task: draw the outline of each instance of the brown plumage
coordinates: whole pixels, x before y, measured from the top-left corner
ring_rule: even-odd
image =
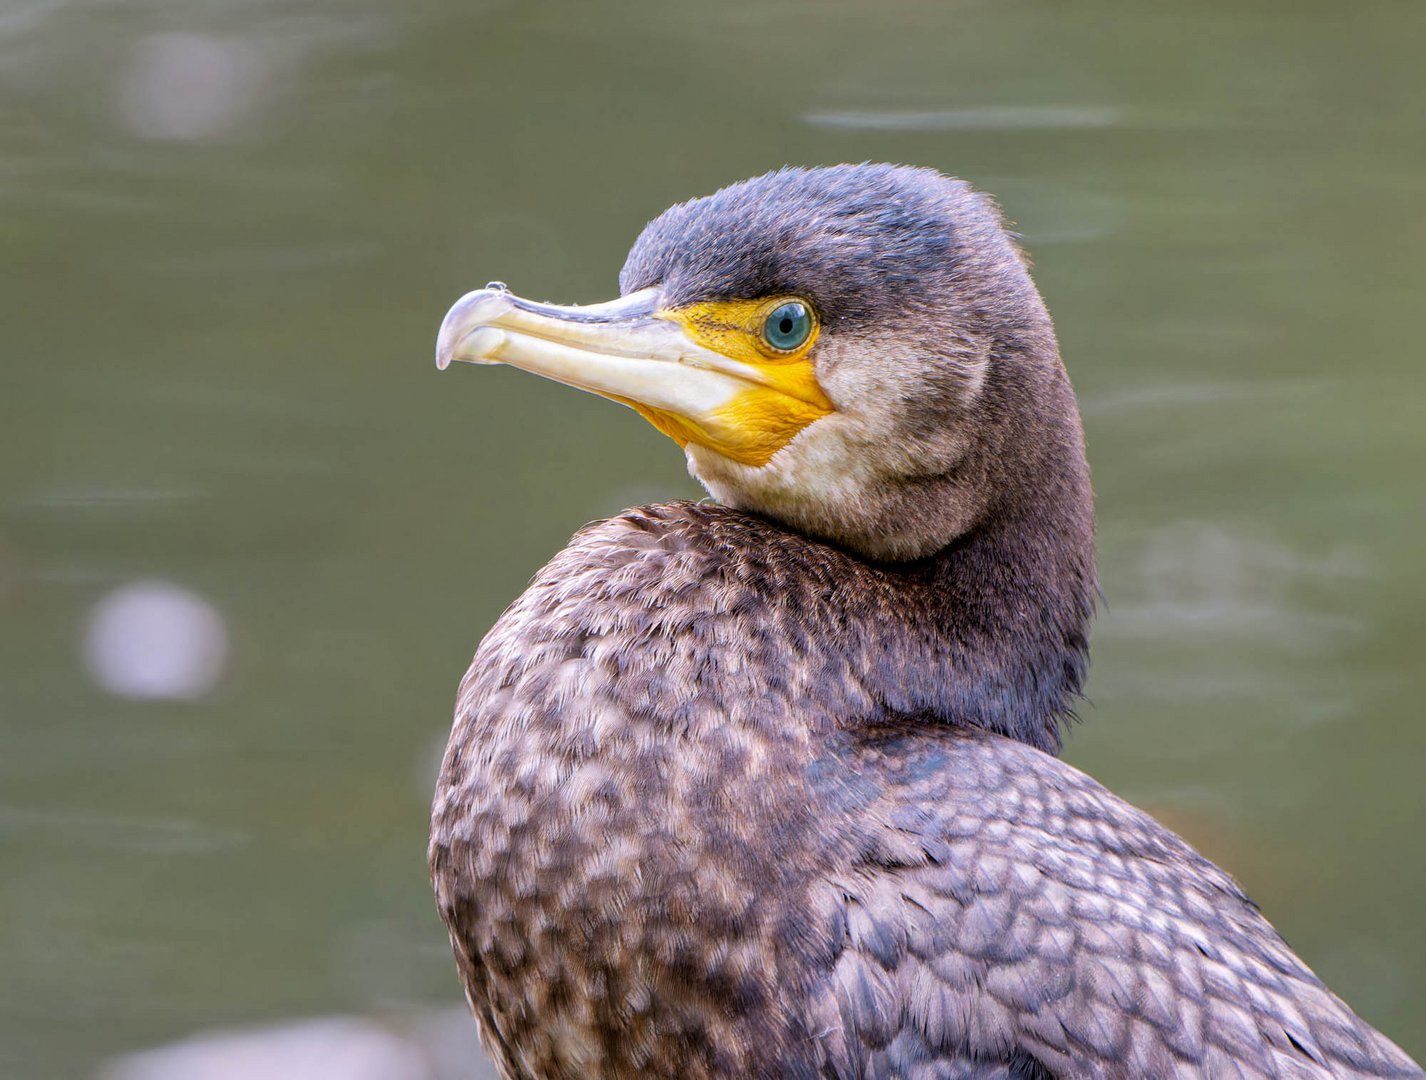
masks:
[[[926,171],[864,166],[776,173],[674,209],[645,230],[624,271],[624,292],[657,289],[661,311],[712,298],[804,296],[822,318],[811,362],[836,411],[799,432],[765,467],[733,467],[690,443],[690,467],[731,507],[681,503],[644,507],[584,528],[487,634],[463,683],[433,811],[431,866],[438,901],[486,1047],[509,1078],[642,1077],[1230,1077],[1422,1076],[1421,1070],[1322,986],[1228,877],[1159,824],[1052,756],[1080,688],[1094,589],[1090,495],[1076,409],[1044,309],[992,206],[963,185]]]

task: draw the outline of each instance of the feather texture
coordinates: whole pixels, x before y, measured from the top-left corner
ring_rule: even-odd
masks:
[[[1421,1076],[1409,1060],[1325,989],[1227,876],[1171,833],[1054,756],[969,723],[970,697],[949,689],[939,707],[961,711],[952,725],[927,706],[914,716],[886,706],[900,669],[926,662],[912,633],[934,581],[874,567],[761,520],[719,507],[678,504],[640,509],[588,528],[539,575],[486,638],[464,683],[435,808],[431,861],[438,897],[486,1043],[508,1077],[812,1077]],[[952,654],[946,685],[982,675]]]

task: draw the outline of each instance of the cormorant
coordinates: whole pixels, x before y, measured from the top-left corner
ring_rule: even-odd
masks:
[[[433,809],[430,865],[438,903],[484,1043],[507,1078],[753,1078],[1422,1077],[1421,1069],[1331,993],[1287,946],[1231,878],[1170,831],[1054,756],[1081,689],[1096,584],[1091,491],[1078,412],[1046,309],[992,200],[929,169],[865,165],[781,170],[670,208],[642,231],[620,276],[622,299],[582,308],[520,300],[498,284],[465,295],[443,320],[436,360],[510,364],[630,405],[684,447],[691,472],[722,505],[681,502],[636,508],[581,529],[485,636],[463,681]]]

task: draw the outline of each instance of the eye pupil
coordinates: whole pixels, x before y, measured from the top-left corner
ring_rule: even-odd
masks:
[[[813,329],[813,318],[807,306],[800,301],[790,301],[778,305],[767,317],[764,323],[762,334],[767,344],[777,351],[787,352],[798,349],[808,341]]]

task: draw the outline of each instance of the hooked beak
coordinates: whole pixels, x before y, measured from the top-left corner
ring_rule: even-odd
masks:
[[[437,339],[436,366],[443,371],[453,361],[487,364],[507,364],[629,405],[681,445],[696,443],[747,465],[762,466],[804,427],[833,409],[809,371],[790,371],[786,365],[752,363],[727,356],[690,339],[684,325],[660,308],[657,286],[606,303],[584,306],[560,306],[523,300],[502,287],[492,286],[463,295],[445,316]]]

